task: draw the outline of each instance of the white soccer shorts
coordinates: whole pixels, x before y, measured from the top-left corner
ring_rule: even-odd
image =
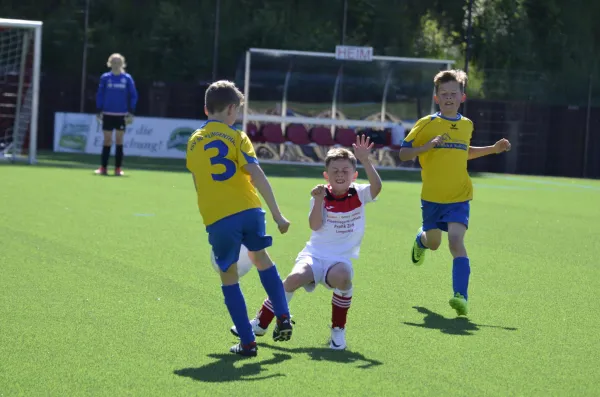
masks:
[[[314,257],[312,255],[305,253],[300,253],[296,259],[294,269],[299,267],[301,268],[307,265],[310,266],[314,277],[314,282],[304,286],[304,289],[308,292],[313,292],[319,283],[328,289],[333,290],[333,288],[327,284],[326,279],[329,270],[338,263],[342,263],[350,269],[351,275],[353,279],[354,273],[351,261],[347,260],[326,260]]]

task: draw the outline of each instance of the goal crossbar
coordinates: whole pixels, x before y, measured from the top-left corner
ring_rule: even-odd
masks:
[[[331,133],[337,127],[344,126],[356,128],[370,128],[383,129],[393,127],[400,117],[388,117],[390,110],[389,97],[393,97],[394,75],[405,77],[409,85],[416,82],[410,79],[411,74],[417,71],[450,69],[456,61],[441,59],[382,56],[373,55],[370,62],[375,62],[374,66],[366,66],[371,71],[362,76],[362,69],[357,69],[351,64],[362,64],[360,68],[369,63],[337,59],[336,53],[258,48],[250,48],[246,51],[243,76],[245,103],[242,118],[242,125],[245,130],[250,122],[281,124],[283,131],[288,124],[299,124],[331,127]],[[324,102],[320,101],[319,105],[322,109],[327,106],[322,103],[330,103],[329,108],[319,115],[290,111],[290,88],[294,73],[305,76],[311,73],[322,74],[330,73],[331,79],[323,88],[331,96]],[[371,115],[357,117],[356,111],[351,117],[340,116],[340,109],[349,104],[340,104],[342,88],[352,87],[352,79],[358,76],[371,81],[364,84],[376,84],[378,88],[374,92],[379,98],[369,104],[369,108],[373,110]],[[273,83],[272,90],[273,97],[267,101],[253,100],[252,87],[263,87]],[[253,63],[257,62],[267,69],[258,70],[259,75],[278,81],[271,82],[252,79]],[[433,86],[425,96],[427,107],[423,110],[434,112]],[[263,104],[276,103],[276,108],[269,111],[251,109],[252,105],[262,101]],[[296,62],[306,65],[310,58],[315,59],[314,72],[303,72]],[[402,64],[411,71],[395,69]],[[422,93],[423,87],[419,86],[416,90],[421,90],[420,98],[424,98]],[[361,100],[352,105],[359,109]],[[319,61],[326,70],[319,70]],[[253,56],[258,56],[258,62],[253,60]],[[348,72],[352,66],[354,74]]]
[[[258,48],[250,48],[248,51],[252,53],[260,53],[275,56],[282,56],[286,55],[295,56],[305,56],[325,58],[336,58],[336,53],[289,50],[270,49]],[[398,57],[390,56],[381,56],[373,55],[371,60],[380,61],[405,62],[406,63],[423,63],[446,64],[452,65],[456,62],[453,60],[443,60],[427,58]]]
[[[16,19],[12,19],[0,18],[0,26],[6,27],[25,28],[31,28],[42,27],[43,23],[44,22],[38,21],[33,21]]]

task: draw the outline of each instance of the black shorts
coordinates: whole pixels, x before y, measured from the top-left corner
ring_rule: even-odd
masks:
[[[103,131],[124,130],[126,129],[125,116],[109,115],[104,114],[102,118],[102,129]]]

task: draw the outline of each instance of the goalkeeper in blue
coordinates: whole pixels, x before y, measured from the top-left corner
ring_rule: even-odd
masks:
[[[217,81],[209,86],[205,94],[205,110],[208,120],[191,135],[187,145],[186,164],[193,177],[200,213],[203,219],[216,262],[220,269],[220,275],[225,303],[232,319],[239,332],[240,343],[231,347],[230,352],[246,356],[257,356],[257,348],[254,333],[248,317],[245,300],[240,287],[237,266],[242,243],[248,250],[250,258],[258,270],[261,282],[273,305],[277,319],[276,329],[273,336],[276,341],[288,341],[293,333],[287,301],[280,276],[266,249],[272,245],[272,237],[266,234],[265,214],[258,193],[263,197],[281,233],[286,233],[290,224],[280,211],[269,182],[258,163],[252,144],[245,133],[230,126],[237,120],[238,111],[244,100],[242,93],[230,81]]]
[[[121,54],[115,53],[110,55],[107,65],[112,70],[101,76],[96,97],[98,121],[102,123],[102,127],[104,138],[101,159],[101,166],[94,173],[101,175],[107,175],[107,169],[112,143],[113,130],[116,130],[115,135],[116,140],[115,153],[115,176],[121,176],[125,173],[121,170],[124,154],[124,136],[127,125],[132,123],[134,114],[138,99],[138,93],[132,76],[125,72],[125,59]]]
[[[469,160],[492,154],[497,154],[510,150],[511,146],[509,140],[501,139],[492,146],[480,147],[469,146],[474,129],[472,121],[458,113],[459,106],[467,98],[464,92],[468,76],[461,70],[447,70],[439,72],[434,78],[435,100],[441,111],[419,120],[404,140],[400,152],[400,159],[405,162],[418,156],[422,171],[422,190],[421,194],[422,226],[418,231],[412,248],[411,259],[415,265],[423,265],[427,250],[437,250],[441,244],[442,232],[447,232],[450,251],[453,257],[452,281],[453,295],[448,304],[460,315],[468,315],[468,288],[471,268],[464,242],[464,238],[469,224],[470,210],[470,202],[473,198],[473,186],[466,166]]]

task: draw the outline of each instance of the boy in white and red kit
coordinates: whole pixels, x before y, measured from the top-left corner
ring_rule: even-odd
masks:
[[[365,229],[365,205],[375,200],[383,187],[380,177],[368,158],[373,145],[362,135],[353,146],[354,154],[349,150],[342,148],[332,148],[327,154],[325,162],[326,170],[323,174],[329,185],[318,185],[312,191],[309,225],[313,232],[304,249],[299,253],[293,270],[283,283],[288,304],[297,288],[304,287],[307,292],[312,292],[318,283],[334,291],[332,299],[332,317],[330,347],[337,350],[345,349],[346,345],[345,332],[347,313],[350,307],[353,293],[352,281],[353,277],[352,259],[358,258]],[[273,305],[267,298],[251,323],[255,336],[263,336],[274,318]],[[358,175],[356,169],[358,159],[365,168],[369,184],[358,184],[354,183]],[[234,335],[238,335],[235,325],[231,330]],[[273,339],[278,339],[274,332]]]

